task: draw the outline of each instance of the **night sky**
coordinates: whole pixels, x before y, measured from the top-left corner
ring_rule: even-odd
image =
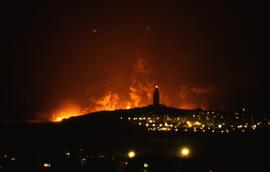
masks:
[[[34,119],[49,120],[53,114],[70,107],[81,113],[147,105],[152,103],[151,96],[155,84],[160,85],[161,102],[167,105],[181,108],[240,109],[244,107],[261,117],[269,112],[269,69],[267,44],[269,35],[268,16],[269,11],[265,3],[256,1],[252,3],[244,2],[201,1],[196,3],[189,1],[184,2],[172,1],[110,1],[91,1],[87,2],[71,1],[21,1],[17,2],[13,1],[3,5],[2,33],[4,46],[2,66],[4,77],[1,93],[3,110],[0,116],[0,120],[15,120]]]

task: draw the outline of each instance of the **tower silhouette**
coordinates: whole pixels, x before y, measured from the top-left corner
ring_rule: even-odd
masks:
[[[153,105],[155,106],[159,106],[159,87],[157,86],[155,86],[153,97]]]

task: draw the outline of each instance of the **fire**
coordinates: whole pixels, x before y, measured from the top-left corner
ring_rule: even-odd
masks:
[[[73,116],[77,116],[92,112],[99,111],[104,111],[102,110],[110,111],[118,109],[132,109],[130,108],[145,106],[152,102],[152,98],[153,88],[155,88],[155,82],[149,79],[152,72],[151,65],[150,67],[148,61],[144,58],[137,58],[135,63],[132,67],[131,80],[129,86],[127,87],[128,91],[128,97],[123,98],[119,92],[112,90],[108,90],[100,97],[91,97],[89,102],[83,104],[85,105],[80,105],[72,103],[66,104],[58,108],[52,114],[50,120],[54,122],[60,122],[64,119],[69,118]]]
[[[130,103],[128,103],[128,106],[127,104],[126,109],[131,109],[132,107]]]
[[[130,93],[129,92],[130,97],[130,101],[131,101],[133,106],[136,107],[143,106],[149,104],[150,101],[151,103],[152,97],[153,92],[154,84],[148,81],[143,84],[138,82],[132,83],[133,84],[129,87]]]
[[[145,58],[138,56],[135,63],[132,66],[132,70],[129,83],[126,88],[127,88],[127,95],[123,97],[123,92],[121,92],[116,88],[110,88],[110,90],[106,90],[103,95],[99,97],[95,97],[87,98],[88,102],[82,101],[81,105],[76,104],[72,103],[65,104],[53,112],[51,116],[51,121],[56,122],[60,122],[64,119],[69,118],[73,116],[77,116],[92,112],[99,111],[110,111],[118,109],[130,109],[136,107],[140,107],[148,105],[152,103],[153,89],[155,88],[159,88],[156,81],[151,78],[155,78],[153,67],[149,63]],[[214,91],[216,86],[212,85],[204,87],[199,87],[182,85],[179,88],[177,96],[177,100],[169,100],[170,95],[166,94],[166,91],[162,92],[161,97],[161,103],[170,106],[172,105],[176,107],[185,109],[206,108],[208,103],[203,99]]]
[[[145,81],[145,83],[135,82],[131,83],[129,87],[129,97],[125,99],[117,92],[109,91],[99,98],[91,99],[91,104],[87,106],[87,105],[83,107],[79,105],[73,103],[69,103],[62,106],[55,111],[51,117],[51,121],[56,122],[60,122],[64,119],[85,114],[88,113],[98,111],[104,111],[102,110],[110,111],[118,109],[132,109],[130,108],[145,106],[152,103],[153,88],[160,88],[157,86],[155,86],[153,82]],[[190,109],[194,109],[199,107],[205,109],[203,102],[197,102],[192,98],[202,94],[204,95],[207,94],[209,89],[194,88],[190,89],[185,87],[183,87],[179,95],[180,95],[181,104],[177,108]],[[168,101],[161,101],[166,104]]]
[[[119,96],[121,95],[117,92],[109,91],[103,96],[97,99],[92,99],[92,103],[94,103],[94,106],[93,111],[111,110],[122,109],[130,109],[136,107],[146,106],[147,105],[151,102],[152,98],[153,90],[154,86],[154,82],[151,82],[147,80],[143,83],[134,81],[130,84],[129,89],[129,98],[124,99],[124,98]]]
[[[72,117],[81,115],[87,112],[84,112],[86,111],[81,110],[81,107],[75,104],[74,104],[68,103],[70,104],[67,104],[61,107],[53,113],[51,120],[53,122],[60,122],[64,119],[66,119]]]
[[[95,105],[94,109],[95,111],[108,110],[113,110],[117,109],[121,107],[120,104],[121,103],[119,95],[116,93],[114,93],[110,91],[102,97],[98,99],[93,100],[93,101]]]

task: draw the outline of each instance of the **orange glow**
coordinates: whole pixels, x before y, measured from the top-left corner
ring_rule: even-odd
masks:
[[[99,111],[112,111],[118,109],[130,109],[135,107],[139,107],[146,106],[152,103],[153,88],[159,88],[159,86],[153,84],[155,82],[151,82],[147,80],[143,82],[138,81],[130,83],[129,90],[129,98],[123,99],[125,98],[120,97],[120,93],[111,91],[109,91],[102,96],[98,98],[92,98],[89,106],[85,106],[83,107],[77,104],[72,103],[66,104],[53,112],[51,116],[50,121],[55,122],[60,122],[64,119],[85,114],[92,112]],[[181,89],[180,96],[181,104],[177,107],[184,109],[190,109],[201,108],[205,109],[208,107],[201,102],[197,102],[192,99],[192,93],[195,91],[191,91],[187,88]],[[168,96],[164,95],[163,91],[161,94],[162,95],[161,102],[165,104],[165,105],[169,105]],[[191,90],[196,90],[196,92],[207,94],[200,89],[196,89],[192,88]],[[188,126],[191,127],[190,125],[196,125],[187,123]],[[208,90],[204,91],[207,92]]]
[[[178,108],[185,109],[194,109],[199,108],[204,109],[208,109],[208,103],[205,98],[205,97],[209,97],[210,95],[214,93],[215,89],[215,85],[210,85],[206,87],[194,87],[182,86],[180,87],[178,95],[179,95],[179,99],[180,105],[178,105]]]
[[[129,87],[130,93],[129,92],[130,97],[133,107],[138,107],[148,105],[152,100],[154,84],[150,82],[144,84],[137,82],[135,82]]]
[[[122,93],[118,91],[112,89],[105,92],[102,96],[98,97],[91,97],[89,102],[82,105],[71,103],[65,104],[57,108],[51,113],[50,117],[50,121],[55,122],[60,122],[64,119],[85,114],[92,112],[99,111],[112,111],[118,109],[130,109],[135,107],[139,107],[146,106],[152,103],[153,89],[158,87],[153,80],[150,80],[152,72],[152,68],[146,59],[141,57],[137,57],[136,61],[132,67],[131,79],[129,84],[127,88],[128,90],[128,97],[121,97]]]
[[[122,93],[112,90],[107,90],[102,96],[98,97],[90,97],[89,102],[84,102],[84,105],[80,105],[79,103],[66,103],[57,108],[51,112],[50,111],[49,120],[52,122],[60,122],[66,119],[71,117],[83,115],[91,112],[102,111],[112,111],[118,109],[132,109],[130,108],[145,106],[152,103],[152,97],[153,89],[155,86],[153,81],[149,80],[149,76],[152,72],[148,64],[147,60],[139,57],[136,61],[132,68],[131,79],[130,83],[127,88],[128,90],[128,97],[125,98],[121,97]],[[40,118],[41,121],[45,119]]]
[[[111,87],[107,90],[101,96],[97,97],[91,97],[87,99],[89,101],[81,101],[76,104],[72,103],[65,104],[57,108],[53,111],[49,117],[50,121],[56,122],[60,122],[64,119],[85,114],[92,112],[99,111],[112,111],[118,109],[131,109],[137,107],[148,106],[146,105],[152,104],[153,92],[155,88],[159,88],[156,81],[151,78],[155,78],[155,71],[147,59],[143,58],[139,54],[135,62],[132,66],[132,71],[131,71],[129,84],[126,87],[127,90],[122,91],[116,88]],[[162,85],[161,96],[161,104],[162,104],[183,109],[194,109],[198,108],[207,109],[209,103],[204,99],[215,91],[215,85],[210,85],[205,87],[201,87],[182,85],[177,89],[175,90],[174,95],[170,95],[170,90],[166,92],[166,87]],[[124,96],[123,93],[128,93]],[[48,118],[44,119],[48,121]]]
[[[92,102],[95,104],[91,111],[100,111],[105,110],[110,111],[118,109],[129,109],[143,105],[141,103],[140,97],[137,93],[137,89],[135,87],[131,87],[133,88],[130,88],[130,99],[126,100],[125,100],[119,96],[120,95],[116,92],[109,91],[103,96],[97,99],[92,99]]]
[[[56,122],[60,122],[65,118],[63,117],[56,117],[54,121]]]
[[[129,101],[121,99],[118,93],[110,91],[109,92],[100,98],[96,99],[93,99],[92,101],[95,105],[93,109],[90,111],[100,111],[105,110],[110,111],[118,109],[130,109],[134,107],[134,103],[131,102],[133,101]]]
[[[44,162],[43,167],[48,168],[50,167],[50,164],[49,163],[45,163]]]
[[[131,109],[131,104],[129,102],[128,105],[127,104],[126,109]]]
[[[51,118],[51,121],[54,122],[60,122],[64,119],[66,119],[74,116],[78,116],[83,114],[86,113],[85,111],[81,110],[80,106],[73,104],[69,103],[61,107],[57,110],[53,114]]]
[[[114,92],[109,91],[105,96],[100,98],[96,100],[94,100],[94,102],[96,105],[95,109],[96,111],[105,110],[113,110],[117,109],[120,102],[120,98],[118,94],[116,93],[112,93]]]
[[[172,128],[164,127],[159,130],[161,131],[170,131],[171,129]]]

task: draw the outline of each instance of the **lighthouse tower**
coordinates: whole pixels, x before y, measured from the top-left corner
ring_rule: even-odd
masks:
[[[156,84],[154,91],[153,98],[153,105],[155,106],[159,106],[159,88]]]

